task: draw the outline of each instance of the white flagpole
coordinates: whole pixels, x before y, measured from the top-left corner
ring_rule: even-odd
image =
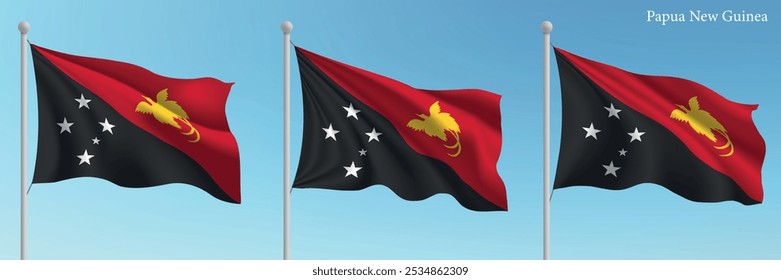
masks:
[[[544,102],[543,131],[544,137],[543,154],[543,191],[544,195],[543,200],[543,232],[543,259],[548,260],[550,256],[549,252],[550,250],[550,33],[554,27],[550,21],[544,21],[541,26],[542,31],[544,35],[544,47],[543,86]]]
[[[20,154],[21,162],[20,171],[20,194],[21,198],[20,203],[20,253],[20,259],[23,260],[27,259],[27,207],[26,181],[27,167],[27,159],[26,155],[27,145],[27,34],[31,26],[25,21],[18,23],[18,29],[21,34],[21,111],[21,137]]]
[[[284,156],[283,165],[283,195],[284,199],[283,206],[284,210],[283,219],[283,260],[289,260],[290,228],[290,139],[290,33],[293,27],[292,23],[288,21],[284,21],[280,27],[283,33],[284,53],[283,95],[284,127],[284,145],[283,152]]]

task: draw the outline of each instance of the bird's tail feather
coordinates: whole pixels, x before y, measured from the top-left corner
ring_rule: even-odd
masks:
[[[453,138],[457,141],[452,145],[444,145],[446,148],[451,149],[457,149],[457,151],[456,152],[452,154],[448,153],[448,155],[452,157],[456,157],[461,153],[462,149],[461,145],[460,140],[459,134],[452,131],[453,130],[447,130],[455,137]]]
[[[726,140],[727,141],[724,145],[720,146],[714,146],[714,148],[721,150],[725,149],[730,148],[729,152],[725,154],[721,154],[720,156],[725,157],[731,156],[734,152],[734,146],[726,132],[720,130],[716,131],[723,136]]]
[[[188,120],[182,119],[182,121],[190,127],[190,131],[186,132],[180,132],[184,135],[188,135],[187,136],[195,134],[196,135],[195,139],[191,140],[188,140],[188,141],[193,143],[201,141],[200,140],[200,134],[198,131]]]

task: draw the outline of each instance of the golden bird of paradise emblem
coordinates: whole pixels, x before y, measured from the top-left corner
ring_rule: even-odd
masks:
[[[421,114],[416,115],[421,119],[411,119],[406,126],[416,131],[421,131],[432,137],[436,137],[446,143],[448,142],[448,138],[446,132],[449,132],[455,140],[455,143],[451,145],[443,144],[447,149],[455,150],[455,153],[448,153],[449,156],[456,157],[460,154],[462,149],[460,141],[460,127],[454,118],[448,112],[442,112],[438,100],[429,107],[429,115]]]
[[[168,89],[167,88],[158,92],[156,96],[156,102],[146,96],[141,95],[146,101],[139,102],[134,112],[151,115],[161,123],[169,125],[177,129],[182,130],[181,125],[176,121],[178,120],[189,127],[189,131],[180,133],[187,136],[195,135],[193,139],[187,140],[190,142],[195,143],[200,141],[200,134],[196,128],[189,122],[189,117],[182,107],[175,101],[168,99]]]
[[[719,154],[719,156],[728,157],[734,153],[734,147],[724,126],[708,112],[701,109],[696,95],[689,100],[689,108],[684,107],[686,106],[675,104],[679,109],[674,109],[669,118],[688,123],[695,132],[706,137],[716,144],[717,140],[715,132],[721,135],[725,138],[726,142],[724,145],[718,146],[714,146],[715,149],[722,150],[730,149],[729,151],[723,154]]]

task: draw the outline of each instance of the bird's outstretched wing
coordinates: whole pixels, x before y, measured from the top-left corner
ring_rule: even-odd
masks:
[[[407,127],[411,128],[416,131],[423,131],[425,127],[425,125],[424,121],[417,119],[413,119],[408,122]]]
[[[673,110],[670,116],[670,118],[683,122],[689,122],[689,118],[686,113],[678,109],[674,109],[676,110]]]
[[[447,138],[444,132],[441,128],[437,127],[433,119],[429,119],[425,121],[417,119],[414,119],[408,122],[407,126],[417,131],[423,131],[429,136],[440,138],[441,140],[446,141]]]
[[[153,114],[151,105],[147,103],[142,101],[141,103],[140,101],[135,110],[135,112],[146,114]]]
[[[156,96],[157,101],[155,102],[160,103],[167,101],[168,99],[168,89],[166,88],[164,89],[159,91]]]
[[[696,95],[689,100],[689,110],[691,111],[695,111],[700,110],[700,106]]]
[[[157,103],[168,110],[172,113],[179,117],[183,119],[189,119],[189,117],[182,107],[175,101],[171,100],[168,100],[168,89],[166,88],[157,93]]]
[[[708,112],[702,111],[692,111],[688,114],[697,114],[691,117],[691,121],[689,121],[689,125],[691,125],[692,129],[698,133],[705,136],[712,141],[716,143],[716,137],[711,130],[710,125],[707,120],[708,118],[713,119]]]
[[[136,107],[135,112],[145,114],[152,115],[161,123],[168,124],[173,126],[177,128],[180,128],[179,124],[175,122],[172,118],[168,118],[166,113],[162,112],[148,103],[144,102],[140,102]]]
[[[452,131],[456,133],[460,133],[460,128],[458,124],[454,118],[448,113],[441,113],[434,117],[432,118],[436,120],[436,121],[439,127],[444,130],[448,130]]]
[[[441,111],[440,104],[439,106],[439,101],[437,101],[431,105],[429,110],[430,112],[430,116],[434,117],[433,116],[440,113]]]

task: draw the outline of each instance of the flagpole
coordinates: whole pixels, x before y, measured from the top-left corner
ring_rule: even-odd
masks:
[[[21,34],[21,111],[21,118],[20,173],[20,250],[20,260],[27,260],[27,198],[26,189],[27,159],[26,155],[27,145],[27,44],[27,36],[30,26],[28,22],[23,21],[18,24],[18,29]]]
[[[290,21],[284,21],[280,27],[283,33],[284,53],[283,96],[284,125],[283,172],[283,195],[284,199],[283,206],[283,260],[289,260],[290,230],[290,36],[293,26]]]
[[[548,260],[550,256],[549,252],[550,250],[550,33],[554,27],[550,21],[544,21],[541,26],[542,31],[544,35],[544,46],[543,86],[544,103],[543,130],[543,138],[544,143],[543,148],[543,213],[543,259]]]

